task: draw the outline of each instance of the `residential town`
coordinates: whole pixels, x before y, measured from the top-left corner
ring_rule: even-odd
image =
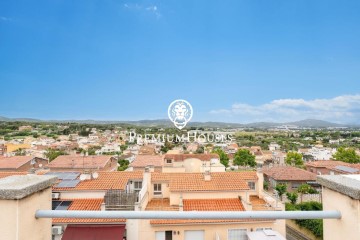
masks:
[[[130,133],[134,131],[152,133],[172,132],[171,128],[96,125],[68,124],[20,123],[1,122],[0,161],[0,179],[30,175],[56,177],[56,182],[51,186],[52,210],[81,211],[89,210],[100,211],[192,211],[288,211],[325,210],[324,199],[326,194],[331,194],[331,177],[360,174],[359,129],[226,129],[202,128],[188,129],[203,134],[222,132],[233,135],[235,140],[231,142],[211,143],[204,141],[181,142],[143,141],[129,142]],[[80,239],[90,233],[94,236],[100,233],[117,236],[109,239],[197,240],[274,239],[323,239],[326,234],[332,234],[324,220],[244,219],[132,219],[52,218],[51,236],[55,240],[65,240]],[[330,180],[321,178],[330,175]],[[323,192],[325,185],[327,190]]]

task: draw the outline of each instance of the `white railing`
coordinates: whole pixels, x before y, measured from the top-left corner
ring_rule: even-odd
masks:
[[[232,211],[234,212],[226,211],[79,211],[57,210],[37,210],[35,214],[35,218],[85,218],[108,219],[220,219],[274,219],[341,219],[341,212],[336,210],[320,211]]]

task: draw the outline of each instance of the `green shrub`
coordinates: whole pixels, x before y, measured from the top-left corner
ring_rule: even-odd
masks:
[[[317,237],[323,237],[323,220],[321,219],[299,219],[295,220],[296,224],[309,230]],[[285,206],[286,211],[318,211],[322,210],[322,204],[318,202],[307,202],[298,204],[286,203]]]

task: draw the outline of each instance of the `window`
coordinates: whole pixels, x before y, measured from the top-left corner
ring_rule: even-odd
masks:
[[[135,181],[134,184],[134,189],[137,190],[141,190],[142,188],[142,182],[140,181]]]
[[[273,229],[271,228],[256,228],[256,231],[271,230]]]
[[[70,201],[52,201],[52,210],[67,210],[72,202]]]
[[[250,190],[255,190],[255,182],[248,182],[248,187],[249,185]]]
[[[173,232],[171,231],[159,231],[155,232],[155,239],[158,240],[172,240],[172,236]]]
[[[245,229],[229,229],[228,232],[228,240],[247,240],[247,236],[246,234],[247,230]]]
[[[172,160],[170,159],[166,159],[166,163],[169,164],[173,163],[172,162]]]
[[[154,184],[154,195],[161,195],[162,193],[162,187],[160,183],[156,184]]]

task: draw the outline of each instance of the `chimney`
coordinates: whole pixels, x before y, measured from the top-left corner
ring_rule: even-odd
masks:
[[[211,179],[211,174],[209,170],[206,170],[204,173],[204,180],[206,181],[210,181]]]

